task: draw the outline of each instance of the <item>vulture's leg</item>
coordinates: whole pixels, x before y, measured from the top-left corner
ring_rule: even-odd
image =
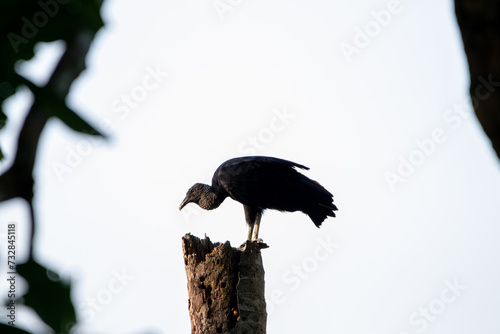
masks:
[[[254,224],[248,224],[249,226],[247,238],[247,240],[251,241],[252,239],[252,235],[254,227]]]
[[[252,234],[254,229],[255,219],[256,218],[255,214],[255,210],[254,210],[250,207],[246,205],[244,205],[245,217],[247,223],[249,227],[248,231],[247,240],[251,241],[252,239]]]
[[[255,223],[254,221],[253,235],[251,240],[253,241],[262,242],[262,239],[259,239],[258,236],[262,214],[261,212],[258,212],[256,216]]]

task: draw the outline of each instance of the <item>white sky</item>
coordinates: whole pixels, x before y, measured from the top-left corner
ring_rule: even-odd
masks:
[[[196,182],[209,183],[217,165],[232,157],[253,154],[282,157],[312,168],[304,174],[318,181],[333,193],[339,209],[337,218],[326,220],[320,230],[303,214],[266,212],[259,235],[272,247],[262,252],[265,267],[269,333],[401,334],[428,333],[500,333],[499,311],[500,245],[497,240],[500,230],[500,176],[498,162],[468,103],[468,72],[451,1],[293,1],[107,1],[102,9],[105,23],[88,56],[88,68],[73,86],[68,103],[111,136],[108,143],[74,133],[56,120],[49,123],[40,144],[36,170],[36,211],[38,222],[35,250],[38,261],[72,280],[74,302],[80,322],[76,333],[188,333],[190,329],[181,237],[188,232],[237,246],[245,240],[247,230],[241,205],[228,198],[217,210],[206,212],[191,204],[181,213],[177,209],[188,188]],[[24,92],[6,102],[10,123],[0,138],[7,155],[4,171],[13,155],[13,141],[31,98]],[[21,72],[43,84],[64,47],[55,43],[41,48],[37,59],[20,67]],[[19,200],[1,204],[3,246],[7,222],[18,222],[21,254],[27,237],[25,205]],[[35,322],[24,309],[19,311],[19,323],[32,329]],[[347,57],[340,49],[348,44],[357,47],[357,52]],[[225,4],[232,9],[218,13],[213,4]]]

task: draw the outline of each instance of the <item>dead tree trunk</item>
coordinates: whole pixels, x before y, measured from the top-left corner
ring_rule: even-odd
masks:
[[[475,113],[485,132],[490,139],[499,159],[500,157],[500,3],[496,0],[455,0],[455,10],[463,41],[465,52],[468,60],[470,75],[470,93]]]
[[[213,244],[209,238],[200,239],[187,233],[182,239],[185,266],[188,283],[189,306],[192,334],[228,333],[233,334],[265,334],[267,313],[264,295],[264,272],[260,250],[268,247],[264,244],[260,244],[247,241],[241,248],[232,248],[229,242]]]

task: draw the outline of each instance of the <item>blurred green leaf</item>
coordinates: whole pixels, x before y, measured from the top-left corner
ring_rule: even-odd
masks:
[[[70,128],[80,133],[104,137],[106,136],[97,130],[66,105],[65,101],[58,96],[52,91],[46,87],[39,87],[27,79],[19,76],[19,81],[26,85],[32,91],[36,98],[35,103],[39,103],[46,114],[50,116],[55,116],[65,123]]]
[[[81,133],[93,135],[98,136],[104,137],[106,136],[97,130],[75,112],[68,107],[63,103],[56,104],[54,99],[51,103],[51,112],[62,121],[69,127],[74,130]]]
[[[16,327],[14,327],[10,325],[0,324],[0,332],[3,334],[28,334],[30,333],[23,330]]]
[[[17,272],[27,280],[29,287],[28,293],[24,297],[24,304],[33,308],[43,321],[57,333],[69,333],[72,326],[76,324],[76,317],[74,308],[71,301],[70,292],[70,285],[58,279],[54,279],[57,275],[48,269],[42,266],[33,260],[29,260],[27,263],[17,266]]]

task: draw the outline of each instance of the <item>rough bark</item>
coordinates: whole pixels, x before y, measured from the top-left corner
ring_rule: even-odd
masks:
[[[470,72],[470,94],[475,112],[485,132],[491,140],[493,147],[500,159],[500,2],[496,0],[455,0],[455,7],[457,19],[461,32]]]
[[[233,334],[262,334],[266,333],[266,321],[267,317],[264,293],[264,271],[262,263],[261,249],[268,247],[264,244],[260,244],[248,241],[239,248],[232,248],[228,240],[224,243],[212,243],[209,238],[200,239],[187,233],[182,239],[185,266],[188,283],[189,309],[191,322],[192,334],[228,333]]]

